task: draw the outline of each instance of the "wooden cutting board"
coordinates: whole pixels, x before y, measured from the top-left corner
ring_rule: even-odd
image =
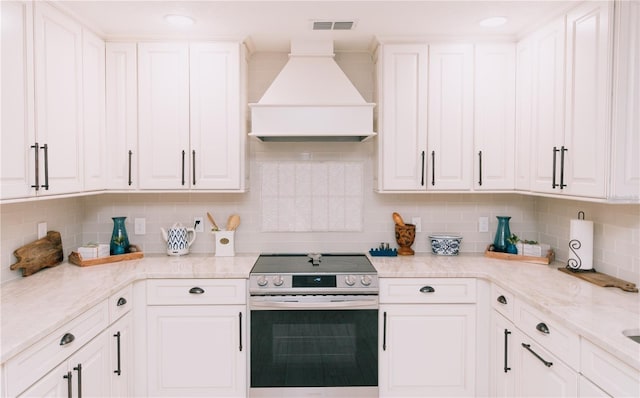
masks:
[[[10,266],[10,270],[22,269],[23,273],[23,277],[29,276],[43,268],[52,267],[59,264],[64,260],[62,242],[60,233],[56,231],[49,231],[46,236],[31,243],[21,247],[13,252],[18,261]]]
[[[558,268],[558,270],[568,274],[590,282],[602,287],[616,287],[628,292],[638,292],[638,289],[634,283],[628,282],[618,278],[597,272],[575,272],[565,267]]]

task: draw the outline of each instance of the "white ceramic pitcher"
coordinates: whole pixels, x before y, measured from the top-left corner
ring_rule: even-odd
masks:
[[[189,254],[189,248],[194,241],[195,241],[196,235],[194,228],[190,228],[184,227],[181,223],[177,222],[167,231],[161,228],[162,235],[167,244],[167,255],[177,256]]]

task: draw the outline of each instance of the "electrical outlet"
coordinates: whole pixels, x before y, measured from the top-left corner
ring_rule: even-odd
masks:
[[[137,235],[145,235],[146,233],[146,219],[144,218],[135,218],[134,221],[134,234]]]
[[[415,232],[417,233],[422,232],[421,229],[421,217],[412,217],[412,224],[415,225]]]
[[[487,217],[479,217],[478,222],[478,231],[481,232],[488,232],[489,230],[489,218]]]
[[[203,217],[198,216],[194,217],[194,228],[196,232],[204,232],[204,217]]]
[[[37,231],[38,239],[44,238],[47,234],[47,223],[45,222],[41,222],[37,224]]]

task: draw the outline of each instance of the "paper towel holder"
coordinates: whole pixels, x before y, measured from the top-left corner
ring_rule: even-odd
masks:
[[[596,272],[596,270],[592,268],[588,269],[582,269],[582,260],[577,250],[582,247],[582,242],[577,239],[571,239],[569,242],[569,248],[575,257],[576,258],[569,258],[567,261],[566,268],[575,273],[580,272],[586,273],[587,272]],[[585,221],[585,215],[584,211],[578,211],[578,220]]]
[[[585,218],[585,213],[582,211],[578,211],[578,219],[580,220],[584,220]]]

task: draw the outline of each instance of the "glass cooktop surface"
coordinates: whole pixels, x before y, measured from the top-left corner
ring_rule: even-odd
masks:
[[[376,273],[375,269],[365,254],[359,253],[299,254],[288,253],[284,254],[261,254],[254,265],[251,273],[279,273],[295,274],[318,273]]]

